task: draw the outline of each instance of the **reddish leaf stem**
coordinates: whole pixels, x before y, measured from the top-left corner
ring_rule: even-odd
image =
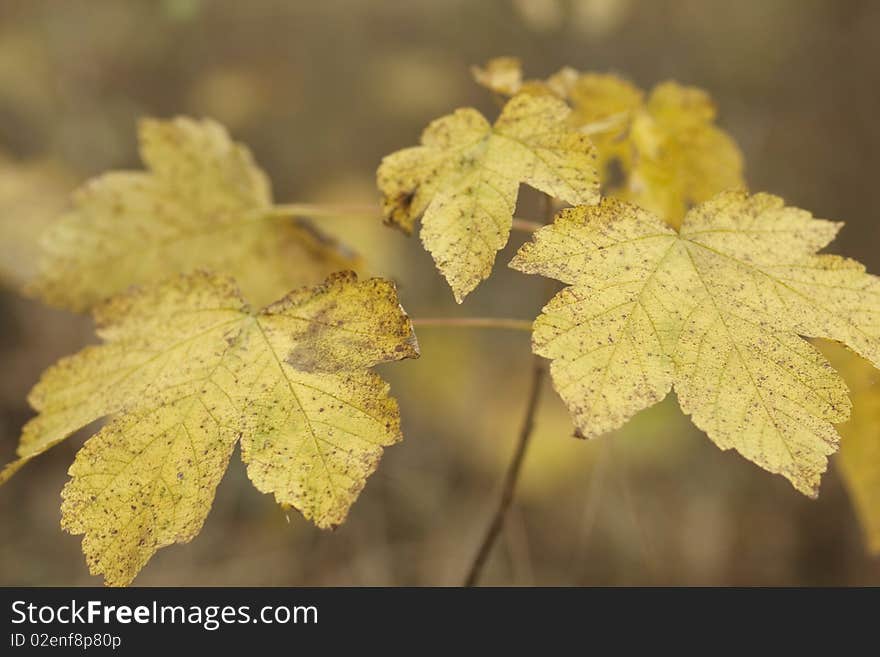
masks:
[[[383,215],[379,206],[368,204],[324,204],[302,203],[287,203],[273,206],[270,215],[277,217],[293,217],[297,216],[312,218],[356,218],[381,220]],[[522,232],[533,232],[539,228],[542,223],[522,218],[513,218],[511,229]]]
[[[533,323],[529,320],[524,320],[505,318],[479,317],[428,317],[426,318],[412,318],[413,325],[420,328],[435,327],[478,328],[492,328],[530,331]]]

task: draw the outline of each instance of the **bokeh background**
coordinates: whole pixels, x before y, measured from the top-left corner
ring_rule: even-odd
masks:
[[[106,169],[138,166],[134,129],[138,117],[184,114],[217,118],[252,149],[282,201],[377,202],[372,175],[383,154],[414,143],[427,121],[465,104],[493,114],[497,105],[471,79],[468,67],[498,55],[519,55],[529,75],[543,77],[564,66],[623,74],[645,88],[669,78],[707,88],[721,107],[719,123],[737,139],[745,154],[750,188],[771,191],[819,216],[848,222],[835,247],[880,272],[880,210],[874,196],[880,171],[880,3],[869,0],[324,0],[320,2],[268,0],[0,0],[0,268],[18,276],[34,266],[28,240],[60,210],[74,185]],[[589,442],[574,439],[564,406],[547,385],[515,507],[485,574],[485,584],[551,585],[861,585],[880,584],[880,560],[865,555],[860,528],[833,464],[815,502],[731,452],[722,452],[689,425],[672,398],[640,415],[620,432]],[[420,331],[422,358],[383,369],[401,403],[406,441],[390,449],[344,525],[332,533],[322,532],[252,488],[235,456],[202,533],[190,544],[161,550],[135,582],[141,585],[453,585],[461,582],[494,506],[526,398],[530,358],[527,333],[427,328]],[[60,490],[82,437],[78,435],[28,466],[0,491],[0,585],[92,585],[78,541],[59,529]],[[542,282],[503,267],[523,238],[515,234],[491,278],[459,308],[418,243],[371,221],[339,219],[324,224],[367,257],[372,271],[398,280],[404,304],[412,315],[535,317],[545,297]],[[47,364],[93,340],[90,321],[21,297],[7,284],[0,296],[0,461],[11,460],[20,427],[30,416],[25,394]]]

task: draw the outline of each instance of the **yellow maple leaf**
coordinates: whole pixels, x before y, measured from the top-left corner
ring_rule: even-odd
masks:
[[[401,150],[384,158],[377,172],[378,185],[383,194],[383,204],[386,221],[410,234],[417,218],[422,215],[421,239],[459,302],[490,274],[497,251],[504,247],[509,237],[519,186],[522,181],[551,196],[569,203],[590,203],[598,201],[598,183],[594,163],[595,151],[587,137],[570,131],[566,126],[569,109],[562,100],[549,96],[520,95],[509,100],[493,127],[476,109],[460,109],[431,123],[422,135],[421,146]]]
[[[489,59],[484,66],[471,66],[471,73],[474,80],[480,85],[501,96],[511,97],[520,93],[524,93],[537,96],[544,95],[553,95],[563,99],[567,97],[569,89],[579,75],[575,70],[569,67],[565,67],[545,80],[535,79],[523,79],[522,66],[520,59],[515,57],[504,56]]]
[[[627,180],[614,180],[615,176],[622,175],[627,179],[632,169],[635,153],[629,138],[633,119],[642,110],[644,103],[644,93],[627,80],[612,74],[585,73],[574,76],[564,87],[565,97],[569,99],[573,109],[570,120],[572,126],[587,133],[598,150],[598,166],[601,176],[601,184],[610,192],[625,184]]]
[[[519,59],[514,57],[498,57],[489,60],[483,67],[473,66],[471,72],[474,79],[477,83],[494,92],[507,96],[513,96],[520,92],[523,84],[521,63]]]
[[[824,337],[843,342],[876,364],[880,362],[880,278],[868,275],[859,263],[837,256],[815,253],[833,239],[842,224],[817,219],[771,195],[725,192],[689,211],[678,233],[650,212],[628,203],[607,198],[600,206],[562,210],[553,225],[540,229],[531,243],[525,244],[510,265],[518,270],[551,277],[570,284],[548,303],[534,325],[533,350],[550,360],[555,388],[569,407],[579,432],[590,438],[620,426],[636,412],[659,401],[674,387],[682,410],[722,449],[733,448],[766,470],[786,476],[798,491],[815,496],[830,453],[835,451],[839,437],[833,425],[847,419],[851,407],[844,382],[816,349],[799,336]]]
[[[533,80],[523,82],[520,62],[513,57],[490,60],[484,69],[474,68],[474,78],[480,84],[502,95],[510,95],[513,89],[518,93],[537,95],[551,94],[566,100],[573,108],[568,120],[571,127],[589,135],[598,151],[597,162],[603,188],[608,195],[630,200],[659,215],[674,227],[678,227],[686,211],[693,205],[707,200],[720,191],[743,187],[743,157],[734,140],[714,124],[716,109],[709,95],[703,90],[669,81],[656,85],[646,103],[642,91],[625,79],[613,74],[580,73],[566,67],[545,81]]]
[[[839,344],[824,342],[818,346],[845,379],[851,392],[853,407],[849,420],[837,428],[842,437],[837,465],[852,499],[870,551],[874,553],[880,553],[880,372],[869,362],[853,353]]]
[[[213,121],[180,117],[169,121],[143,120],[139,125],[140,151],[148,172],[110,172],[88,182],[73,195],[73,208],[59,219],[44,235],[41,272],[31,290],[49,304],[80,311],[133,285],[156,282],[174,274],[209,269],[234,276],[249,299],[258,304],[268,303],[293,287],[319,282],[331,272],[357,265],[354,256],[303,219],[287,216],[273,207],[269,181],[254,162],[247,148],[232,141],[223,126]]]
[[[256,313],[245,305],[231,279],[200,272],[114,298],[96,308],[95,319],[103,344],[86,348],[48,368],[28,398],[39,414],[24,427],[18,452],[20,458],[0,474],[0,483],[29,460],[95,420],[107,417],[109,422],[83,445],[69,471],[71,478],[63,490],[62,527],[74,534],[84,534],[83,547],[92,574],[103,574],[108,585],[126,585],[160,547],[190,540],[200,531],[233,448],[239,438],[250,478],[259,490],[273,494],[279,503],[295,507],[321,528],[341,524],[386,447],[401,439],[397,402],[388,395],[388,384],[367,369],[378,363],[419,356],[411,322],[399,305],[394,285],[380,278],[361,281],[351,272],[332,275],[321,287],[300,289]]]
[[[698,88],[682,86],[674,82],[666,82],[654,87],[645,110],[635,114],[629,139],[632,150],[628,161],[621,161],[624,168],[629,167],[627,184],[619,194],[658,214],[674,227],[678,227],[687,210],[693,205],[707,200],[718,192],[743,186],[743,160],[741,152],[731,137],[713,124],[716,111],[710,96]]]

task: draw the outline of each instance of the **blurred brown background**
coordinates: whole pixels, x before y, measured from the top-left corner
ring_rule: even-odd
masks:
[[[880,211],[873,198],[880,166],[880,3],[861,0],[368,0],[283,1],[279,0],[0,0],[0,195],[18,200],[2,207],[4,267],[27,269],[33,261],[11,236],[51,218],[71,186],[105,169],[138,166],[134,128],[138,116],[186,114],[215,117],[251,148],[272,179],[279,201],[374,202],[373,172],[383,154],[415,143],[424,123],[463,104],[495,113],[493,100],[472,82],[467,68],[499,54],[519,55],[530,76],[544,76],[564,66],[621,73],[646,88],[667,77],[706,88],[720,105],[720,123],[741,143],[751,189],[772,191],[820,216],[848,222],[835,247],[880,272]],[[573,439],[565,409],[547,386],[516,507],[485,575],[488,584],[715,584],[719,585],[880,584],[880,560],[866,557],[856,519],[834,468],[825,476],[819,501],[808,501],[780,477],[767,474],[693,430],[672,399],[642,414],[621,432],[588,443]],[[135,582],[141,585],[447,585],[460,583],[493,506],[521,415],[530,365],[528,334],[425,328],[420,333],[423,358],[383,369],[402,405],[405,442],[390,449],[342,528],[323,533],[254,490],[235,457],[202,534],[190,544],[161,550]],[[0,585],[100,584],[87,574],[78,539],[59,530],[59,493],[81,436],[67,441],[20,472],[0,493]],[[366,220],[337,220],[326,224],[369,258],[373,272],[395,277],[410,314],[534,317],[542,303],[542,283],[504,267],[523,237],[515,235],[491,278],[459,308],[418,242]],[[21,424],[31,415],[24,398],[44,367],[92,339],[90,322],[5,291],[0,294],[0,461],[11,460]]]

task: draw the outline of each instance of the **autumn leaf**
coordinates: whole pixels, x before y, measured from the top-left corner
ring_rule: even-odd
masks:
[[[598,162],[603,184],[608,185],[612,173],[608,168],[613,158],[622,158],[618,164],[628,170],[632,167],[631,154],[632,146],[629,142],[629,135],[633,120],[644,107],[644,92],[627,80],[614,74],[592,73],[581,73],[569,67],[565,67],[545,80],[532,79],[524,81],[519,60],[515,58],[504,57],[489,60],[484,68],[472,67],[472,74],[477,83],[500,95],[512,96],[517,93],[524,93],[538,96],[551,95],[567,101],[573,109],[567,119],[572,128],[590,135],[598,154]]]
[[[678,227],[687,209],[693,205],[707,200],[720,191],[743,186],[743,157],[732,138],[713,124],[716,112],[714,104],[706,92],[693,87],[685,87],[673,82],[665,82],[654,88],[644,111],[637,114],[633,121],[630,140],[633,151],[627,186],[620,195],[658,214],[674,227]]]
[[[421,146],[401,150],[384,158],[377,172],[378,185],[382,193],[386,221],[410,234],[417,218],[422,216],[421,239],[459,302],[490,274],[497,251],[504,247],[509,237],[519,186],[522,181],[551,196],[569,203],[590,203],[598,201],[597,178],[594,166],[594,151],[588,138],[566,129],[569,110],[564,102],[550,96],[540,97],[521,95],[509,100],[493,127],[476,109],[461,109],[430,124],[423,134]]]
[[[733,139],[714,124],[716,109],[711,97],[703,90],[669,81],[657,85],[645,101],[643,92],[627,80],[614,74],[580,73],[566,67],[545,81],[529,80],[524,82],[519,62],[514,58],[499,58],[489,62],[485,68],[473,70],[475,81],[497,93],[508,96],[513,88],[519,93],[541,96],[549,94],[566,100],[572,109],[567,121],[571,127],[590,136],[598,152],[597,162],[603,188],[607,195],[630,200],[655,213],[677,228],[688,208],[722,191],[744,186],[742,154]]]
[[[812,218],[808,212],[786,206],[772,195],[725,192],[689,211],[678,233],[654,214],[626,202],[607,199],[599,206],[562,210],[553,225],[538,230],[534,242],[524,245],[510,265],[518,270],[554,278],[569,284],[548,303],[534,325],[533,350],[550,360],[554,386],[570,409],[579,433],[590,438],[619,427],[638,411],[659,401],[674,387],[682,410],[722,449],[732,448],[768,471],[784,475],[801,492],[815,496],[830,453],[836,450],[839,438],[834,424],[846,421],[851,407],[844,382],[819,352],[799,336],[823,337],[845,343],[876,365],[880,362],[880,278],[868,275],[859,263],[834,255],[815,254],[832,240],[842,224]]]
[[[523,84],[521,63],[519,59],[514,57],[499,57],[489,60],[484,67],[472,66],[471,72],[475,80],[483,86],[497,93],[507,96],[513,96],[520,92]]]
[[[244,303],[231,279],[198,272],[114,298],[96,308],[94,315],[102,345],[88,347],[48,368],[28,398],[39,414],[24,427],[18,452],[20,458],[0,474],[0,482],[28,461],[97,419],[110,419],[78,452],[63,492],[62,527],[74,534],[84,534],[83,547],[92,574],[103,574],[108,585],[127,585],[160,547],[190,540],[200,531],[232,451],[239,438],[249,476],[259,490],[273,494],[279,503],[297,508],[320,528],[340,525],[387,446],[401,439],[398,408],[385,382],[369,370],[374,364],[419,356],[410,321],[399,305],[394,285],[378,278],[359,282],[353,273],[334,274],[320,287],[300,289],[256,313]]]
[[[569,67],[565,67],[545,80],[535,79],[524,79],[520,58],[503,56],[490,59],[484,66],[471,66],[471,73],[474,80],[480,85],[501,96],[511,97],[520,93],[525,93],[538,96],[543,95],[552,95],[563,99],[567,98],[569,90],[579,76],[578,72]]]
[[[70,189],[75,185],[72,176],[57,162],[39,160],[19,163],[0,156],[0,280],[16,289],[20,289],[34,279],[38,272],[36,264],[40,253],[39,244],[40,236],[55,216],[64,209]]]
[[[630,82],[613,74],[584,73],[572,78],[565,87],[565,98],[569,99],[573,109],[570,119],[572,126],[587,133],[598,150],[598,165],[602,183],[610,195],[621,188],[626,188],[638,152],[629,138],[633,119],[644,106],[644,93]],[[622,176],[623,180],[615,180],[615,176]]]
[[[80,311],[135,284],[156,282],[174,274],[209,269],[232,275],[253,303],[265,304],[295,286],[318,283],[330,272],[355,266],[354,256],[303,219],[293,217],[273,207],[269,180],[255,164],[247,148],[232,141],[224,128],[212,120],[197,121],[182,117],[167,121],[147,119],[139,125],[140,151],[148,171],[110,172],[88,182],[73,195],[73,207],[44,235],[41,273],[31,290],[49,304]]]
[[[880,372],[867,361],[837,343],[822,342],[819,346],[822,352],[843,376],[851,392],[853,407],[849,420],[837,428],[842,437],[837,465],[852,499],[870,551],[876,554],[880,552]]]

